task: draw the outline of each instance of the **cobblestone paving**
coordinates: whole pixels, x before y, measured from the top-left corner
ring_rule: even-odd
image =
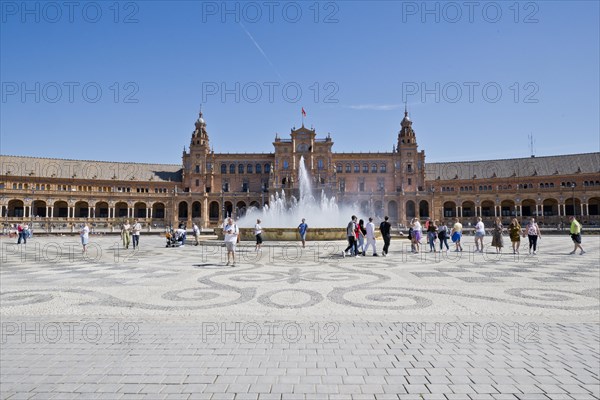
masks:
[[[25,247],[2,241],[2,266],[0,270],[1,343],[0,362],[0,398],[5,399],[419,399],[600,399],[600,311],[599,237],[584,237],[585,255],[567,255],[572,248],[568,236],[545,237],[537,256],[505,254],[462,252],[409,254],[405,241],[393,241],[389,257],[341,258],[342,242],[310,243],[305,250],[292,243],[266,243],[263,253],[255,253],[250,243],[240,245],[236,267],[225,265],[225,251],[216,241],[180,248],[165,248],[161,236],[142,236],[142,250],[122,249],[114,237],[95,237],[85,259],[74,237],[32,238]]]

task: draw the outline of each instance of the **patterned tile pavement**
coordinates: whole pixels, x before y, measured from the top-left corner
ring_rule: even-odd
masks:
[[[163,237],[143,236],[140,251],[122,249],[114,236],[94,237],[86,258],[74,237],[34,238],[25,246],[1,241],[0,297],[1,335],[0,360],[0,399],[356,399],[599,399],[600,358],[600,271],[599,267],[600,237],[584,237],[585,255],[567,255],[572,248],[568,236],[545,236],[538,255],[481,253],[410,253],[405,241],[393,241],[389,257],[341,258],[342,242],[315,242],[302,249],[294,243],[266,243],[263,252],[255,253],[252,243],[241,243],[235,268],[225,265],[225,249],[213,241],[181,248],[165,248]]]

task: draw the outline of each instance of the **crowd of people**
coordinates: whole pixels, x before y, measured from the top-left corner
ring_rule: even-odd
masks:
[[[418,218],[412,218],[407,232],[411,247],[411,252],[416,254],[421,252],[421,243],[424,237],[430,252],[448,252],[450,248],[448,240],[453,243],[455,252],[463,252],[463,227],[459,218],[455,218],[451,225],[444,220],[432,220],[428,218],[422,226]],[[504,246],[504,234],[507,233],[511,243],[513,254],[519,254],[520,250],[521,238],[528,240],[529,254],[536,255],[541,241],[541,231],[535,219],[531,216],[524,227],[520,224],[517,218],[513,218],[508,226],[504,226],[500,218],[495,218],[491,227],[491,245],[499,255]],[[364,220],[352,215],[346,227],[347,247],[341,253],[341,257],[354,256],[352,257],[366,256],[368,251],[372,251],[372,256],[379,256],[377,251],[376,228],[373,217]],[[235,265],[236,244],[240,242],[240,230],[230,216],[223,222],[224,245],[227,250],[227,265]],[[138,248],[142,224],[136,219],[132,225],[127,219],[121,226],[121,239],[126,250],[131,244],[134,249]],[[573,255],[579,250],[580,255],[586,254],[581,244],[581,225],[574,216],[570,216],[570,236],[575,248],[568,254]],[[166,234],[168,247],[179,247],[185,245],[187,232],[185,225],[180,224],[177,230],[170,229]],[[392,228],[387,215],[378,227],[383,241],[382,256],[388,256]],[[484,253],[484,238],[487,234],[482,218],[478,217],[474,229],[475,252]],[[33,232],[27,224],[17,224],[11,228],[11,237],[18,236],[17,244],[26,243],[31,236]],[[257,219],[254,229],[254,235],[256,240],[255,251],[261,252],[263,242],[261,220]],[[308,225],[304,217],[297,228],[302,247],[306,248]],[[84,254],[89,241],[90,227],[85,223],[81,225],[80,236]],[[194,245],[199,245],[200,229],[195,222],[192,230],[195,241]]]

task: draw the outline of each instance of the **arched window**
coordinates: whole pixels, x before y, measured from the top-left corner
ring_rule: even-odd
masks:
[[[229,173],[231,174],[235,174],[235,164],[230,164],[229,167]]]
[[[357,162],[354,166],[354,171],[355,173],[359,173],[360,171],[360,166]]]
[[[226,164],[221,164],[221,174],[226,174],[227,170],[227,168]]]
[[[373,173],[377,173],[377,164],[372,164],[371,168],[371,172]]]
[[[283,169],[286,170],[289,168],[289,164],[288,160],[284,160],[283,163]]]
[[[261,174],[262,172],[262,168],[261,164],[256,164],[255,168],[255,172],[258,174]]]
[[[369,168],[367,163],[364,163],[363,166],[363,173],[367,173],[369,172],[368,168]]]
[[[381,164],[380,167],[380,172],[382,173],[386,173],[387,168],[386,165],[387,164]]]
[[[350,173],[351,171],[351,164],[346,164],[346,173]]]
[[[246,171],[247,173],[251,174],[252,172],[253,167],[252,164],[247,164]]]
[[[239,164],[238,167],[238,172],[239,174],[243,174],[244,172],[244,166],[243,164]]]
[[[271,165],[267,163],[267,164],[264,165],[264,169],[265,173],[270,173],[271,167],[269,166]]]
[[[342,171],[342,164],[337,164],[336,167],[336,171],[337,173],[341,173]]]

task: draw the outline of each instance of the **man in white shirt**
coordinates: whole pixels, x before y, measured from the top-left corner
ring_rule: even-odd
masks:
[[[82,253],[86,253],[89,239],[89,228],[87,224],[88,223],[84,223],[81,228],[80,235],[83,248]]]
[[[375,226],[373,222],[373,218],[369,217],[369,221],[366,225],[366,244],[363,252],[363,256],[366,256],[366,252],[369,247],[372,246],[373,250],[373,256],[378,256],[376,249]]]
[[[176,231],[176,236],[177,240],[181,242],[181,246],[183,246],[185,245],[186,237],[186,231],[183,224],[180,224],[177,230]]]
[[[196,223],[193,223],[193,232],[195,240],[195,246],[198,246],[199,244],[200,230]]]
[[[234,224],[232,218],[228,218],[225,225],[223,229],[224,235],[224,240],[227,251],[227,262],[226,266],[230,264],[230,257],[232,261],[231,265],[235,267],[235,253],[237,240],[239,232],[238,226]]]
[[[142,229],[142,227],[138,220],[135,220],[133,225],[131,229],[132,231],[132,237],[133,249],[136,249],[136,247],[139,247],[139,243],[140,233]]]

